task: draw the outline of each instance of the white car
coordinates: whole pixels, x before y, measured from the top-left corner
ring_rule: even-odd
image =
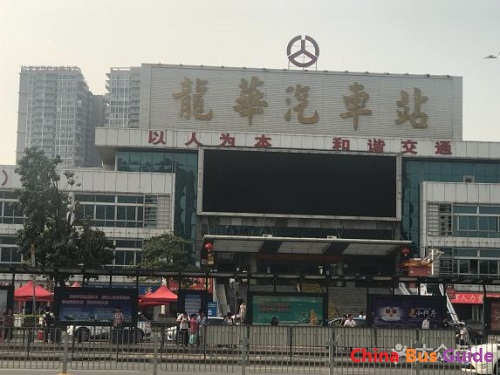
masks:
[[[468,364],[461,369],[465,372],[476,374],[482,374],[495,375],[500,373],[500,344],[494,343],[471,346],[470,350],[471,356]]]
[[[111,331],[111,321],[100,321],[100,323],[108,323],[105,325],[80,326],[70,325],[67,328],[68,335],[73,336],[77,342],[83,342],[88,341],[92,338],[97,340],[102,339],[109,339]],[[143,341],[145,337],[150,337],[152,331],[151,328],[151,321],[145,317],[142,313],[138,314],[137,326],[132,329],[132,337],[134,342],[139,342]]]

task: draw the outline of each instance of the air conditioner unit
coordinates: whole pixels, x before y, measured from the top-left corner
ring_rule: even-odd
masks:
[[[273,235],[271,234],[263,234],[262,237],[273,237]]]
[[[327,238],[328,239],[332,240],[337,239],[337,236],[333,235],[328,235]]]

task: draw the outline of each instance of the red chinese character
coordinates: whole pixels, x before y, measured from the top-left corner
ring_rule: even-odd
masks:
[[[401,141],[402,149],[402,153],[404,154],[406,153],[417,154],[417,150],[416,152],[418,141],[406,140],[405,141]]]
[[[368,142],[369,152],[378,153],[383,153],[384,151],[385,144],[384,140],[380,139],[369,139]]]
[[[156,145],[161,143],[162,144],[166,144],[165,140],[164,139],[164,132],[163,130],[159,131],[153,130],[149,130],[148,133],[148,144],[151,144]]]
[[[350,140],[348,139],[344,139],[340,137],[334,137],[332,141],[332,149],[336,150],[337,151],[350,151]]]
[[[235,137],[231,137],[230,134],[231,133],[222,133],[220,137],[221,142],[222,141],[219,145],[221,147],[235,147]]]
[[[192,132],[191,135],[191,137],[189,141],[185,143],[186,146],[190,146],[193,143],[197,145],[198,147],[203,145],[202,144],[202,143],[198,141],[196,137],[196,133],[194,132]]]
[[[271,141],[271,137],[267,137],[263,134],[259,137],[255,137],[255,140],[258,142],[253,146],[256,147],[261,147],[265,148],[268,147],[272,147],[272,144],[268,141]]]
[[[449,141],[437,141],[435,144],[436,151],[435,154],[448,155],[452,155],[451,144],[451,142]]]

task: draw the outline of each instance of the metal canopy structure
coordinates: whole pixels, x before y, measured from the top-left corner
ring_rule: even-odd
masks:
[[[334,283],[337,281],[351,282],[356,281],[366,281],[367,285],[372,283],[385,283],[388,285],[396,285],[400,282],[419,284],[425,283],[440,284],[457,284],[491,286],[500,286],[500,279],[495,277],[487,278],[479,278],[444,276],[413,276],[391,275],[387,276],[371,275],[333,275],[326,273],[322,275],[318,274],[292,274],[270,273],[230,272],[209,271],[205,272],[178,272],[136,268],[111,268],[105,267],[98,269],[72,268],[54,269],[34,267],[14,266],[5,266],[0,268],[0,274],[12,274],[12,285],[15,281],[16,275],[28,275],[65,274],[74,276],[79,275],[90,277],[100,276],[105,277],[109,277],[110,283],[114,276],[126,276],[132,278],[136,278],[137,284],[140,277],[189,278],[228,278],[254,280],[267,280],[271,283],[281,280],[291,280]]]
[[[389,254],[403,246],[410,246],[412,241],[402,240],[355,239],[338,238],[334,236],[326,238],[307,238],[285,237],[276,237],[268,235],[260,236],[242,236],[220,235],[212,235],[206,234],[203,239],[203,246],[210,241],[213,245],[213,251],[218,252],[251,253],[276,254],[296,254],[319,255],[369,255],[384,256]]]

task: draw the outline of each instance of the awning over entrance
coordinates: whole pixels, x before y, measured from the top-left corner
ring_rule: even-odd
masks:
[[[475,293],[469,292],[467,293],[455,293],[453,298],[452,299],[453,295],[450,295],[450,301],[454,304],[483,304],[484,297],[484,293]],[[487,297],[496,298],[500,298],[500,293],[487,293],[486,295]]]
[[[242,236],[220,235],[205,235],[203,245],[210,241],[213,245],[214,252],[235,252],[273,254],[299,254],[322,255],[370,255],[383,256],[389,254],[403,245],[409,246],[412,241],[397,240],[357,239],[352,239],[338,238],[333,236],[326,238],[306,238],[284,237],[262,236]]]

